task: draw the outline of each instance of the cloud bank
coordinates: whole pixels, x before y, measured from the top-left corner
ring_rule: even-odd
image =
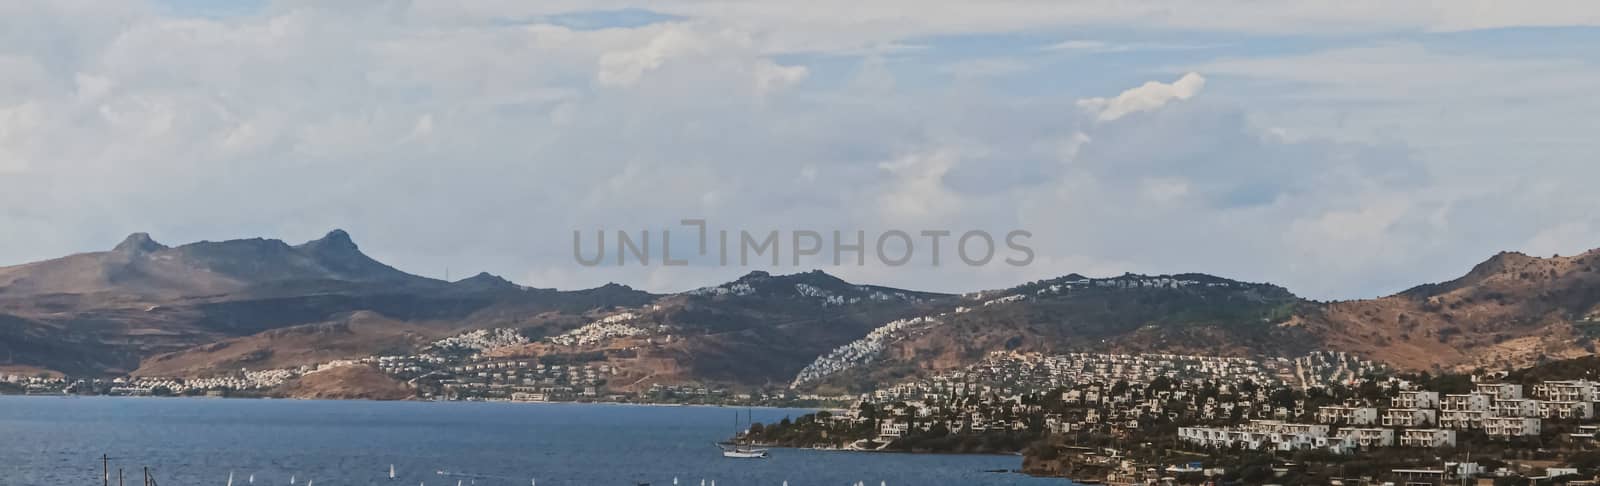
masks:
[[[768,3],[668,2],[648,5],[541,2],[276,2],[221,14],[132,2],[21,2],[0,6],[0,228],[0,265],[108,248],[129,232],[148,231],[167,243],[263,236],[305,241],[336,227],[348,229],[368,253],[408,271],[438,277],[490,271],[532,286],[574,288],[614,281],[673,292],[729,279],[749,269],[708,267],[584,268],[571,259],[571,231],[673,229],[682,218],[704,218],[724,228],[763,230],[1031,230],[1039,259],[1029,268],[910,265],[832,268],[824,262],[776,271],[822,268],[859,281],[943,291],[968,291],[1072,273],[1201,271],[1282,284],[1318,299],[1369,296],[1457,273],[1501,248],[1572,252],[1596,245],[1595,193],[1579,181],[1598,176],[1584,129],[1595,127],[1582,88],[1595,77],[1594,58],[1489,57],[1384,37],[1507,26],[1587,25],[1595,20],[1580,3],[1498,14],[1356,2],[1218,3],[1223,14],[1187,15],[1185,7],[1089,1],[934,7],[874,3],[800,9]],[[1264,54],[1264,45],[1300,28],[1301,48]],[[1078,31],[1111,25],[1136,31],[1087,42]],[[1516,115],[1516,120],[1460,116],[1461,106]],[[1538,71],[1537,90],[1519,89],[1514,80]]]

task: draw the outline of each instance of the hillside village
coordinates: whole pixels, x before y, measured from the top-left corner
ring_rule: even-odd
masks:
[[[752,442],[801,447],[940,452],[998,452],[1027,449],[1030,472],[1096,481],[1201,483],[1210,480],[1238,481],[1250,474],[1249,485],[1308,474],[1346,477],[1351,483],[1393,481],[1519,480],[1536,477],[1572,479],[1593,477],[1600,462],[1591,463],[1586,452],[1600,447],[1594,409],[1600,382],[1581,380],[1545,380],[1526,385],[1504,381],[1504,375],[1487,374],[1463,380],[1401,375],[1341,353],[1318,353],[1295,360],[1254,361],[1246,359],[1171,355],[1082,354],[1047,356],[1000,353],[962,371],[885,388],[867,396],[842,413],[819,413],[783,423],[755,426],[742,437]],[[1318,464],[1340,466],[1341,471],[1307,471],[1306,457]],[[1261,458],[1270,464],[1265,473],[1245,466]]]

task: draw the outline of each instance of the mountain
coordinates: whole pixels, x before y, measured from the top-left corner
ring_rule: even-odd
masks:
[[[1575,256],[1540,258],[1517,253],[1501,253],[1478,265],[1462,277],[1446,282],[1419,286],[1401,293],[1377,299],[1331,303],[1310,308],[1291,323],[1319,337],[1328,348],[1351,351],[1403,368],[1423,370],[1481,367],[1493,369],[1524,366],[1548,360],[1595,354],[1594,338],[1600,334],[1600,249]]]
[[[408,274],[366,256],[344,230],[333,230],[324,237],[298,245],[261,238],[165,246],[143,233],[133,234],[109,251],[86,253],[0,269],[0,366],[21,366],[79,374],[118,374],[134,372],[145,359],[186,351],[205,356],[196,346],[229,344],[255,335],[254,342],[280,342],[283,348],[323,343],[318,339],[291,344],[265,332],[299,326],[387,319],[415,334],[413,340],[432,339],[470,328],[517,325],[544,311],[568,312],[615,305],[639,305],[655,299],[653,295],[619,286],[570,292],[523,288],[487,273],[453,283]],[[240,362],[238,357],[219,357],[221,361],[208,364],[202,359],[178,359],[184,370],[213,370]],[[348,355],[366,352],[393,338],[394,330],[384,329],[378,341],[350,347]],[[385,326],[346,326],[350,329],[370,330]]]
[[[0,269],[0,298],[36,295],[64,295],[91,296],[106,299],[151,299],[192,297],[241,292],[256,286],[286,282],[338,282],[346,284],[427,285],[439,282],[407,274],[366,257],[343,230],[334,230],[322,238],[294,247],[279,240],[253,239],[218,242],[201,242],[170,248],[155,241],[145,233],[132,234],[110,251],[80,254],[52,260]]]
[[[654,383],[712,383],[745,386],[782,386],[819,354],[860,337],[884,322],[927,311],[954,297],[949,295],[853,284],[819,271],[780,276],[757,270],[727,283],[661,297],[647,306],[584,315],[590,323],[549,340],[500,350],[496,354],[507,357],[538,357],[569,362],[603,362],[620,371],[620,379],[612,380],[616,390],[638,391]]]
[[[613,391],[641,391],[655,384],[688,383],[830,391],[861,391],[911,377],[958,369],[997,351],[1076,352],[1153,352],[1245,356],[1298,356],[1313,350],[1342,350],[1404,369],[1503,367],[1592,354],[1600,327],[1600,250],[1569,257],[1538,258],[1510,252],[1497,255],[1458,278],[1376,299],[1326,303],[1304,300],[1282,287],[1201,274],[1088,277],[1076,274],[959,296],[851,283],[821,271],[779,275],[757,271],[717,285],[671,294],[650,294],[620,284],[570,291],[522,286],[485,272],[453,283],[409,274],[367,257],[345,231],[334,230],[322,238],[298,245],[262,238],[165,246],[145,234],[133,234],[111,249],[0,269],[0,370],[84,375],[203,376],[253,369],[287,368],[376,355],[441,352],[564,363],[607,364],[617,372],[607,380]],[[351,372],[378,389],[396,390],[368,373]],[[325,389],[339,375],[318,377]]]
[[[961,368],[994,351],[1077,352],[1148,352],[1243,356],[1296,356],[1312,350],[1345,351],[1402,369],[1425,370],[1509,369],[1558,359],[1595,355],[1600,328],[1600,249],[1575,256],[1539,258],[1517,253],[1500,253],[1456,280],[1420,286],[1379,299],[1326,303],[1306,301],[1274,285],[1246,283],[1200,274],[1164,276],[1127,275],[1099,280],[1075,275],[965,296],[959,308],[901,321],[889,322],[860,339],[823,355],[796,376],[794,386],[810,389],[858,391],[910,377]]]
[[[839,347],[816,360],[794,379],[796,387],[859,392],[879,384],[964,367],[995,351],[1058,352],[1163,352],[1215,355],[1295,354],[1314,349],[1315,341],[1302,330],[1283,326],[1307,303],[1278,286],[1240,282],[1202,274],[1152,276],[1131,274],[1097,279],[1074,275],[964,296],[937,312],[886,324],[862,339]]]

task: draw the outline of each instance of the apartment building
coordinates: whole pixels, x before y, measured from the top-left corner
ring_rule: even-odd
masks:
[[[1490,416],[1490,412],[1482,411],[1461,411],[1441,411],[1438,415],[1438,424],[1440,428],[1459,430],[1477,430],[1483,428],[1483,421],[1486,417]]]
[[[1568,402],[1592,402],[1596,400],[1596,383],[1585,380],[1564,380],[1562,381],[1548,381],[1534,385],[1533,390],[1534,397],[1545,401]]]
[[[1473,411],[1480,412],[1489,410],[1491,403],[1490,395],[1472,393],[1474,394],[1449,394],[1443,395],[1440,399],[1439,409],[1441,412],[1448,411]]]
[[[1539,405],[1539,401],[1530,399],[1498,399],[1492,402],[1491,411],[1493,415],[1503,417],[1540,417]]]
[[[1360,428],[1349,427],[1340,429],[1335,436],[1354,441],[1356,445],[1363,449],[1369,449],[1381,447],[1392,447],[1395,443],[1394,429],[1384,428]]]
[[[1484,421],[1484,430],[1489,437],[1506,438],[1528,436],[1537,436],[1541,430],[1541,422],[1539,418],[1527,417],[1486,417]]]
[[[1430,391],[1400,391],[1397,396],[1391,399],[1391,407],[1398,409],[1431,409],[1438,408],[1439,402],[1439,393]]]
[[[1539,418],[1548,419],[1587,419],[1593,417],[1593,403],[1588,401],[1538,401]]]
[[[1493,400],[1511,400],[1523,398],[1523,386],[1519,384],[1499,383],[1479,383],[1475,385],[1474,393],[1490,396]]]
[[[1424,427],[1431,426],[1437,423],[1436,410],[1430,409],[1393,408],[1383,411],[1381,423],[1386,427]]]
[[[1332,425],[1357,426],[1366,426],[1378,424],[1379,412],[1377,408],[1371,407],[1324,406],[1319,408],[1316,417],[1318,423]]]
[[[1438,429],[1406,429],[1400,437],[1400,446],[1405,447],[1429,448],[1444,447],[1454,447],[1456,440],[1456,432],[1452,430]]]

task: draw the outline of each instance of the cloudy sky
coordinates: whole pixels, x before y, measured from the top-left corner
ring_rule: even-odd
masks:
[[[577,288],[614,281],[660,292],[723,282],[751,269],[710,265],[589,268],[574,263],[572,231],[678,229],[683,217],[734,230],[1030,230],[1037,258],[1030,267],[943,265],[822,267],[852,280],[931,290],[968,291],[1075,272],[1090,274],[1204,272],[1283,285],[1318,300],[1369,297],[1455,276],[1499,250],[1569,254],[1600,246],[1600,28],[1600,8],[1590,1],[1047,1],[963,2],[916,0],[778,2],[652,1],[131,1],[21,0],[0,5],[0,265],[110,248],[129,232],[145,231],[166,244],[262,236],[298,242],[346,228],[369,254],[415,274],[459,277],[485,270],[531,286]]]

